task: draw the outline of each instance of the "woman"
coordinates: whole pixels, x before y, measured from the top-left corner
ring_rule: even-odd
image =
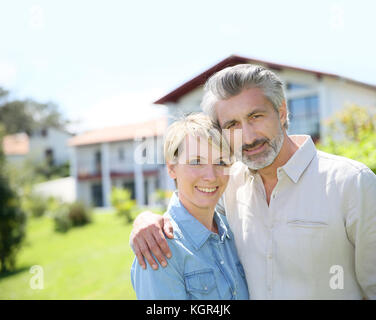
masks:
[[[131,271],[132,284],[139,299],[248,299],[248,291],[244,271],[237,255],[233,237],[225,217],[215,212],[215,206],[226,188],[229,178],[228,173],[232,158],[229,146],[221,136],[219,129],[203,114],[194,114],[174,123],[168,128],[164,148],[164,153],[169,176],[174,179],[177,190],[172,196],[166,214],[172,222],[174,229],[174,239],[167,240],[172,252],[172,256],[167,266],[153,270],[149,265],[145,270],[134,260]]]

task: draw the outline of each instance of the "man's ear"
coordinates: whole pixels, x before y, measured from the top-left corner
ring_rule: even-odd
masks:
[[[279,115],[281,126],[284,127],[284,126],[287,121],[287,108],[286,101],[284,100],[281,105],[279,109]]]
[[[175,165],[171,163],[167,162],[166,164],[168,173],[169,175],[172,179],[176,179]]]

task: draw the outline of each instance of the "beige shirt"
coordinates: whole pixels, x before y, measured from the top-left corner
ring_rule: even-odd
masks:
[[[285,165],[277,169],[278,182],[272,193],[269,206],[267,204],[265,191],[260,175],[256,172],[252,172],[240,161],[232,166],[229,184],[223,196],[223,202],[227,218],[235,237],[235,241],[239,256],[245,270],[251,299],[358,299],[367,298],[376,299],[376,177],[371,170],[361,163],[345,158],[317,151],[313,142],[309,136],[289,136],[301,146]]]

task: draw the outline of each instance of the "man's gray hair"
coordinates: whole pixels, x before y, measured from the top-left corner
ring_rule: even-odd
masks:
[[[226,68],[212,75],[207,81],[204,87],[204,96],[201,105],[203,110],[216,124],[218,121],[217,115],[215,109],[215,104],[220,100],[226,100],[241,93],[242,90],[252,88],[260,88],[263,92],[266,98],[270,101],[277,112],[279,112],[279,109],[286,100],[282,80],[273,72],[261,66],[249,64],[240,64],[235,66]],[[288,129],[288,116],[283,128]]]

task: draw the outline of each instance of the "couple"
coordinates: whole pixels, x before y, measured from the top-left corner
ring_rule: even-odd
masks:
[[[135,221],[131,241],[137,258],[132,267],[132,281],[139,299],[248,299],[244,289],[248,287],[250,299],[376,299],[376,176],[365,165],[352,160],[317,151],[309,136],[287,136],[288,118],[285,95],[282,82],[274,73],[262,67],[250,65],[237,65],[218,72],[206,82],[202,108],[216,126],[231,132],[241,128],[242,148],[234,148],[236,139],[228,139],[237,161],[231,166],[230,175],[226,177],[226,170],[219,168],[218,159],[224,161],[224,169],[230,164],[225,144],[221,144],[206,158],[204,163],[168,164],[169,175],[178,180],[178,193],[172,197],[167,213],[162,217],[145,211]],[[202,175],[195,175],[188,169],[191,165],[203,167]],[[180,144],[202,135],[193,135],[189,132]],[[183,160],[191,160],[182,147]],[[219,200],[215,211],[211,199]],[[213,137],[210,144],[217,146]],[[144,256],[150,265],[146,268]]]

